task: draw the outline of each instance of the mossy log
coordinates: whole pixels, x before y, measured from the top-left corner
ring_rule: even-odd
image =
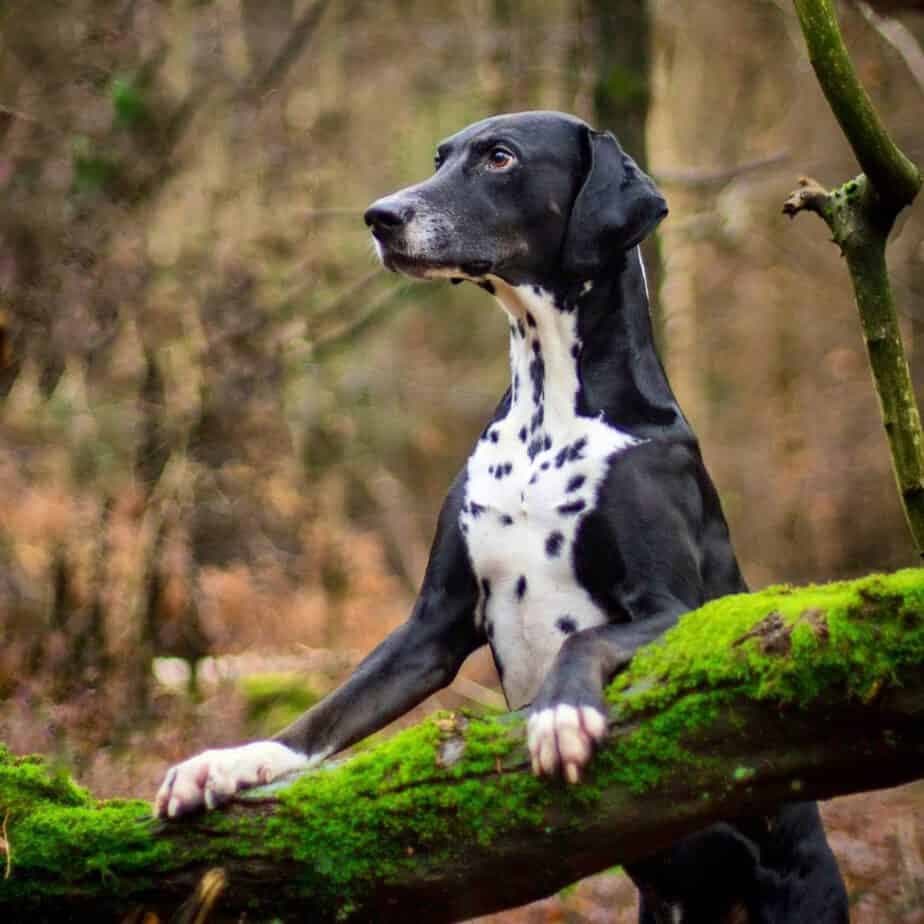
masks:
[[[529,774],[521,717],[443,712],[338,764],[284,785],[256,791],[225,810],[177,822],[156,822],[144,801],[98,801],[40,761],[0,752],[0,821],[3,825],[0,855],[0,920],[16,921],[120,920],[146,909],[170,916],[196,891],[220,895],[209,920],[354,921],[451,921],[533,900],[597,870],[640,858],[717,819],[769,811],[781,801],[820,798],[897,784],[924,776],[924,569],[799,590],[781,587],[715,601],[688,616],[659,642],[642,650],[609,689],[611,736],[582,785],[538,781]]]

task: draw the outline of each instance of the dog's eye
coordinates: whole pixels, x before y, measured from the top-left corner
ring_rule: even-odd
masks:
[[[438,153],[434,157],[434,170],[438,171],[442,165],[443,159]]]
[[[502,147],[495,147],[489,153],[487,159],[487,169],[494,171],[502,171],[510,168],[516,161],[516,157],[508,150]]]

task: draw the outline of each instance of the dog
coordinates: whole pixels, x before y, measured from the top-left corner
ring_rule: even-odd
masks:
[[[445,499],[420,593],[409,618],[365,659],[348,681],[271,740],[204,753],[170,769],[156,799],[155,814],[170,817],[222,803],[239,790],[315,764],[370,734],[449,683],[472,650],[489,644],[509,707],[529,707],[528,744],[534,773],[577,782],[606,733],[605,686],[641,646],[661,635],[684,613],[715,597],[746,591],[717,493],[654,348],[640,244],[668,213],[664,198],[613,136],[561,112],[529,112],[498,116],[471,125],[438,146],[434,176],[373,203],[364,215],[384,266],[411,277],[473,282],[494,296],[509,320],[511,384]],[[641,923],[790,922],[837,924],[848,920],[846,893],[814,803],[783,806],[774,816],[714,826],[627,870],[639,888]]]

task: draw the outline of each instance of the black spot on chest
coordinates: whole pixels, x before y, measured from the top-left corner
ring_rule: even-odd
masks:
[[[516,584],[515,591],[517,599],[522,600],[525,595],[527,588],[527,580],[525,575],[521,575]]]
[[[587,444],[587,437],[582,437],[571,444],[562,448],[556,455],[555,460],[555,464],[557,468],[561,468],[566,462],[572,462],[580,460],[584,458],[584,450]]]
[[[547,555],[552,558],[556,557],[560,554],[564,541],[564,535],[558,531],[551,532],[546,540],[545,547]]]
[[[489,466],[489,473],[493,473],[495,479],[500,480],[512,473],[513,469],[513,464],[510,462],[505,462],[496,466]]]
[[[538,409],[543,401],[545,377],[545,364],[538,341],[534,341],[533,346],[534,355],[529,364],[529,373],[531,382],[533,386],[533,401]]]

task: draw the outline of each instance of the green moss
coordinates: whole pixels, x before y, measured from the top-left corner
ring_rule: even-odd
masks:
[[[5,819],[10,851],[10,879],[0,879],[0,903],[28,899],[38,902],[42,896],[71,894],[75,883],[83,890],[99,890],[103,894],[133,894],[151,887],[154,881],[144,875],[149,871],[153,877],[216,849],[231,853],[231,839],[210,833],[209,841],[191,842],[191,849],[180,855],[169,841],[158,836],[166,827],[152,818],[150,804],[139,800],[95,800],[61,771],[36,756],[16,758],[0,745],[0,820]]]
[[[796,706],[824,697],[869,699],[891,684],[903,668],[924,662],[924,569],[909,569],[889,576],[875,575],[859,580],[804,588],[772,587],[760,593],[725,597],[687,615],[662,639],[638,652],[628,669],[611,684],[607,694],[617,720],[630,724],[648,715],[650,719],[607,751],[613,762],[613,775],[638,792],[659,782],[667,772],[690,771],[692,759],[682,743],[719,716],[733,723],[736,717],[728,707],[732,701],[772,699]]]
[[[27,811],[34,803],[45,802],[61,805],[87,805],[91,803],[90,795],[74,783],[63,769],[55,769],[42,758],[33,756],[14,757],[5,746],[0,745],[0,813]]]
[[[159,843],[153,837],[154,825],[148,804],[141,802],[114,801],[98,803],[61,771],[34,757],[16,758],[0,746],[0,816],[6,819],[11,852],[12,879],[0,885],[0,895],[35,889],[35,879],[47,877],[63,889],[68,882],[137,873],[165,860],[170,847]]]
[[[153,838],[154,824],[148,803],[118,801],[83,807],[79,810],[61,806],[38,806],[20,822],[13,814],[10,839],[13,846],[13,869],[28,868],[31,876],[44,873],[63,882],[123,875],[151,869],[153,865],[162,863],[170,856],[167,843],[159,843]]]
[[[888,576],[876,575],[856,581],[806,587],[793,594],[788,589],[772,588],[757,594],[724,597],[684,617],[664,638],[640,651],[626,672],[611,685],[610,698],[623,715],[636,714],[670,702],[686,689],[737,686],[750,697],[761,699],[772,697],[795,703],[811,700],[827,690],[840,695],[864,695],[874,682],[881,683],[901,664],[918,663],[924,654],[924,569],[910,569]],[[775,613],[786,630],[792,649],[784,654],[761,650],[762,635],[747,636]],[[875,610],[875,621],[866,617]]]
[[[375,879],[397,877],[406,867],[443,866],[473,841],[488,843],[501,831],[540,825],[551,796],[548,788],[524,773],[509,772],[511,756],[521,754],[522,724],[493,716],[470,721],[467,715],[441,713],[360,754],[333,772],[321,771],[303,778],[281,794],[282,807],[267,824],[267,842],[292,845],[303,870],[303,887],[316,899],[322,895],[335,902],[350,894],[356,900]],[[451,786],[444,785],[448,777],[456,782]]]

